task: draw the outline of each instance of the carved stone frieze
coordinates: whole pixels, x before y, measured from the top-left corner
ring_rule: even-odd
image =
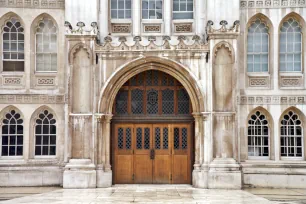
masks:
[[[49,76],[48,78],[44,77],[42,78],[37,78],[37,85],[40,86],[51,86],[55,85],[55,78],[51,78]]]
[[[285,105],[289,104],[294,105],[299,105],[306,104],[306,96],[240,96],[236,99],[238,99],[238,103],[241,105],[267,105],[271,104],[271,105],[275,104],[276,105]]]
[[[178,43],[176,44],[171,44],[170,42],[171,38],[168,36],[163,36],[162,38],[163,42],[160,44],[157,43],[156,37],[152,39],[152,36],[143,36],[142,38],[148,38],[146,39],[150,42],[149,44],[145,43],[141,43],[143,42],[140,36],[135,36],[134,38],[134,42],[136,42],[132,45],[126,43],[126,38],[119,38],[119,40],[120,44],[118,45],[114,42],[113,41],[111,36],[108,36],[104,38],[104,43],[95,46],[95,52],[114,51],[121,51],[125,52],[130,51],[151,51],[170,50],[174,51],[179,50],[189,50],[208,52],[209,50],[209,45],[202,42],[200,36],[193,36],[191,40],[191,38],[187,39],[186,36],[180,35],[182,36],[178,36]],[[187,41],[193,43],[186,43]]]
[[[304,0],[241,0],[240,3],[240,7],[241,9],[264,8],[280,8],[297,7],[306,7],[306,1]]]
[[[1,94],[0,97],[0,103],[3,104],[63,104],[66,102],[65,97],[64,95],[17,95]]]
[[[185,33],[192,32],[192,23],[177,23],[179,24],[174,24],[174,31],[177,33]]]
[[[4,77],[3,80],[3,85],[6,86],[18,86],[22,85],[22,77]]]
[[[45,9],[64,9],[65,7],[65,0],[0,0],[0,7],[17,8],[31,8],[40,9],[38,8]]]
[[[285,88],[296,87],[301,87],[303,86],[303,82],[302,79],[304,79],[300,76],[281,76],[280,82],[280,86]]]
[[[269,77],[257,76],[250,76],[248,77],[249,81],[249,87],[254,88],[263,88],[267,87],[265,88],[269,87]]]
[[[159,24],[144,24],[143,27],[144,31],[143,29],[143,32],[148,33],[160,33],[161,31],[161,25]]]
[[[113,24],[111,25],[112,29],[112,33],[130,33],[131,31],[131,25],[129,24]]]

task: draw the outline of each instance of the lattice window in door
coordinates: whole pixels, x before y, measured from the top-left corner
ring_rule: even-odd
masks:
[[[132,89],[131,98],[132,98],[131,101],[131,105],[132,113],[135,114],[143,114],[143,90],[138,89],[134,89],[133,91]]]
[[[138,149],[142,149],[142,128],[137,128],[136,133],[136,148]]]
[[[144,149],[150,149],[150,129],[149,128],[145,128],[144,133]]]
[[[179,90],[178,91],[178,114],[189,114],[190,112],[190,105],[189,100],[190,102],[189,96],[186,90],[185,89],[181,89]]]
[[[155,128],[155,149],[161,149],[161,135],[160,128]]]
[[[123,128],[118,128],[118,140],[117,144],[118,142],[118,147],[119,149],[123,149],[123,145],[124,141],[123,142],[124,138],[124,132]]]
[[[131,149],[132,137],[131,132],[131,128],[127,128],[126,131],[126,149],[129,150]]]
[[[163,149],[168,149],[168,141],[169,143],[168,134],[168,128],[163,128]]]
[[[174,114],[174,90],[166,89],[164,90],[162,90],[162,113],[165,114]]]
[[[116,113],[123,115],[127,114],[128,112],[128,91],[126,90],[120,90],[117,95],[116,102],[116,106],[115,104],[116,109]]]
[[[158,101],[159,103],[158,98],[159,98],[158,95],[158,91],[153,89],[147,91],[147,113],[150,114],[158,114],[158,108],[159,110]]]
[[[179,128],[174,128],[174,149],[180,149],[180,133]]]

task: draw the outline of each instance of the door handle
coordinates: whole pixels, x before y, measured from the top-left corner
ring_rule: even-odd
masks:
[[[155,156],[155,150],[153,149],[151,149],[150,154],[150,159],[153,160],[154,160]]]

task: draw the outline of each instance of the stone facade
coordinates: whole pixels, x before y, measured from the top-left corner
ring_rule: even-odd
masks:
[[[3,156],[5,145],[0,147],[0,186],[38,186],[59,185],[65,188],[84,188],[107,187],[112,186],[111,141],[113,106],[117,93],[126,81],[137,74],[150,69],[162,71],[176,78],[185,88],[191,100],[194,120],[194,162],[192,176],[193,186],[200,188],[218,188],[239,189],[245,186],[288,188],[305,188],[306,184],[306,144],[305,133],[306,129],[305,52],[305,43],[302,43],[301,60],[301,70],[294,72],[280,72],[280,30],[283,23],[289,19],[298,21],[303,34],[306,27],[306,3],[301,0],[193,0],[193,18],[185,19],[173,19],[172,10],[172,0],[163,0],[162,19],[142,19],[139,11],[142,5],[140,0],[133,0],[130,19],[116,19],[111,17],[111,1],[55,0],[0,0],[1,45],[4,41],[3,26],[13,18],[19,20],[24,30],[24,71],[5,71],[4,62],[4,46],[0,46],[1,57],[0,70],[0,125],[5,127],[7,114],[13,110],[19,114],[23,121],[23,141],[21,153],[10,156]],[[258,19],[268,27],[268,72],[248,72],[248,29]],[[39,71],[37,67],[37,27],[45,19],[51,20],[56,27],[57,39],[56,71]],[[37,144],[37,120],[46,109],[56,120],[56,152],[43,156],[37,156],[36,148]],[[293,156],[283,150],[281,127],[282,119],[294,115],[301,124],[294,125],[301,127],[301,144],[296,144],[300,135],[295,132]],[[257,115],[262,120],[267,123],[268,131],[268,145],[255,143],[256,155],[252,154],[249,129],[249,119]],[[4,142],[4,127],[0,132]],[[302,34],[302,42],[306,41],[306,37]],[[257,147],[267,154],[259,153]],[[52,145],[49,141],[49,152]]]

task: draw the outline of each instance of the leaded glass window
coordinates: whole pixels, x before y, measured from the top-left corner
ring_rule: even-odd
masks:
[[[302,67],[302,30],[300,25],[298,21],[293,18],[289,18],[288,20],[283,23],[280,32],[280,71],[283,72],[300,72]]]
[[[256,20],[256,21],[252,23],[248,30],[247,47],[247,62],[248,72],[268,72],[269,56],[269,29],[266,24],[259,19]]]
[[[19,20],[16,18],[11,18],[10,20],[6,22],[3,28],[3,71],[8,71],[13,72],[20,71],[24,71],[24,29],[21,24]]]
[[[173,19],[193,19],[193,0],[173,0]]]
[[[168,74],[155,70],[149,70],[134,76],[125,83],[119,91],[116,97],[113,110],[115,116],[129,117],[130,116],[145,117],[149,115],[156,117],[162,115],[166,115],[169,117],[174,117],[177,115],[190,115],[192,111],[191,108],[189,95],[182,85],[173,77]]]
[[[10,111],[6,113],[3,120],[2,121],[2,135],[1,140],[2,138],[1,152],[1,156],[22,156],[23,154],[23,120],[21,117],[20,113],[14,110],[10,110]]]
[[[251,116],[248,122],[248,155],[252,157],[252,156],[263,157],[268,157],[269,155],[269,129],[268,122],[265,115],[259,111],[255,111],[257,112]]]
[[[302,123],[299,117],[295,112],[291,111],[288,112],[288,113],[284,115],[281,122],[280,133],[281,139],[280,137],[281,143],[281,156],[284,157],[303,157],[303,130]]]
[[[130,19],[131,17],[131,1],[133,0],[111,0],[111,18],[114,19]]]
[[[162,13],[163,1],[161,0],[142,0],[142,19],[162,19]]]
[[[35,155],[38,156],[52,156],[56,155],[56,120],[54,117],[54,115],[47,110],[44,110],[39,114],[37,120],[36,118],[35,131]]]
[[[51,19],[45,18],[43,20],[39,22],[38,26],[36,29],[36,71],[43,72],[57,71],[57,29],[54,23]]]

